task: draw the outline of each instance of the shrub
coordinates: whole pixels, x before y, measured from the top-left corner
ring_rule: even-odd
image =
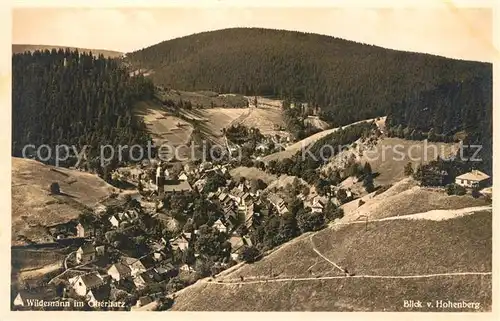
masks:
[[[409,162],[405,165],[404,170],[404,175],[407,176],[412,176],[414,173],[413,166],[412,168],[412,164],[413,163]]]
[[[52,184],[51,182],[50,189],[49,187],[51,194],[55,194],[56,195],[60,194],[60,187],[58,183],[57,182],[53,182]]]
[[[453,183],[451,184],[446,185],[446,191],[448,195],[465,195],[466,193],[466,189],[458,184]]]
[[[481,195],[481,193],[480,193],[478,188],[474,188],[471,193],[472,197],[477,198],[479,198]]]
[[[244,246],[241,252],[240,256],[242,259],[243,260],[248,263],[252,263],[256,261],[260,258],[261,254],[261,253],[256,247],[250,246],[252,247],[246,246]]]

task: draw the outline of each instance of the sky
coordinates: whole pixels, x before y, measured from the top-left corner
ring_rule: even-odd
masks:
[[[13,10],[12,44],[60,45],[75,47],[114,50],[124,52],[134,51],[163,41],[200,32],[235,27],[259,27],[303,31],[323,34],[394,49],[435,54],[453,58],[491,62],[497,53],[492,44],[492,10],[487,8],[457,8],[449,5],[438,7],[410,8],[374,8],[370,9],[361,7],[337,8],[251,8],[233,7],[205,8],[201,7],[153,8],[134,9],[128,8],[114,9],[96,8],[83,9],[75,8],[17,8]]]

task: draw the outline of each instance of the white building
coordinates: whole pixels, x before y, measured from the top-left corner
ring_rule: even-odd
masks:
[[[459,185],[467,188],[484,187],[486,186],[490,176],[478,170],[472,170],[472,171],[461,175],[456,177],[455,182],[455,183]]]
[[[86,296],[89,291],[104,285],[104,281],[102,277],[96,272],[86,274],[77,276],[69,279],[69,281],[76,294],[83,297]]]

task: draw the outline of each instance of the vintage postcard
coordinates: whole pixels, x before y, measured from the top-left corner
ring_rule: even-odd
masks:
[[[17,317],[27,311],[212,311],[417,312],[471,312],[478,315],[493,311],[493,146],[493,62],[495,58],[493,4],[474,7],[441,2],[436,5],[336,6],[232,6],[214,2],[213,6],[129,7],[118,8],[38,7],[21,6],[12,8],[11,103],[11,161],[10,309]]]

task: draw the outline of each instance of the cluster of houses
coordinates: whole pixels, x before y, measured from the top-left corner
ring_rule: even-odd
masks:
[[[252,192],[249,183],[245,181],[240,183],[230,190],[226,187],[221,187],[215,192],[208,193],[208,199],[219,204],[223,211],[224,216],[223,221],[216,223],[220,226],[219,230],[223,229],[227,231],[236,229],[239,225],[244,224],[248,227],[252,226],[254,219],[258,218],[263,214],[261,209],[260,191]]]
[[[178,274],[179,270],[170,263],[165,261],[165,246],[167,241],[161,240],[153,245],[154,250],[146,256],[139,258],[123,256],[114,264],[102,264],[99,260],[106,257],[106,249],[104,245],[98,246],[91,242],[83,243],[76,252],[75,260],[78,265],[60,276],[60,280],[66,280],[63,293],[56,295],[53,284],[49,284],[34,291],[23,289],[18,292],[12,304],[17,307],[26,306],[29,299],[46,300],[55,300],[59,298],[84,301],[90,306],[97,306],[99,302],[114,301],[126,298],[133,290],[138,291],[152,285],[165,285],[168,280]],[[148,294],[137,299],[135,307],[140,307],[155,300],[154,294]],[[189,270],[189,267],[181,267],[181,270]]]

